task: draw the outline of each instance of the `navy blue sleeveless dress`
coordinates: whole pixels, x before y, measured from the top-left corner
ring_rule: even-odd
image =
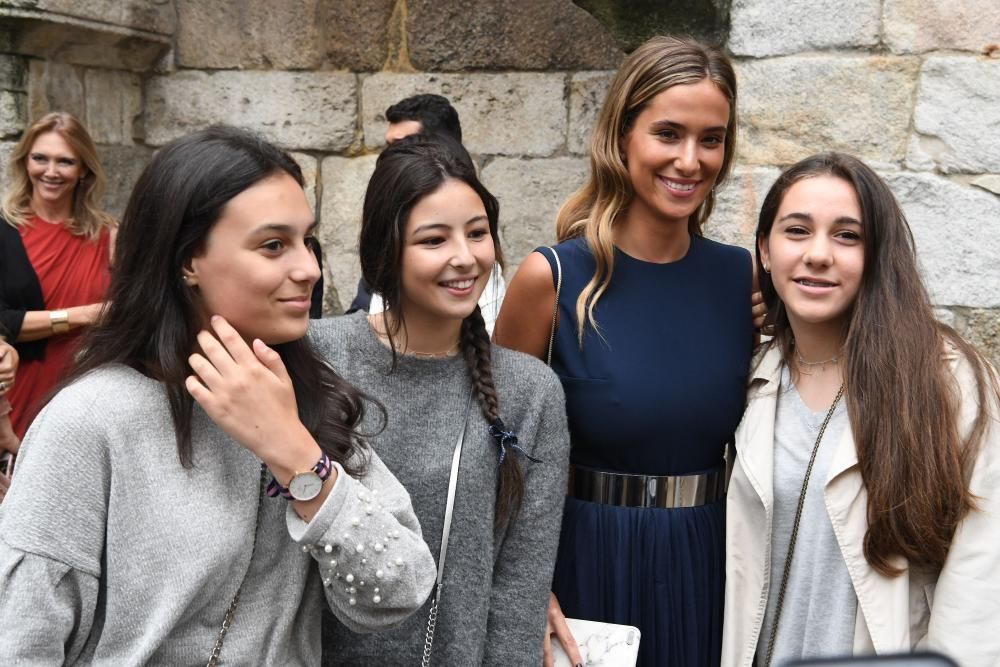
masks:
[[[576,300],[596,269],[594,259],[582,237],[555,246],[562,266],[562,286],[558,304],[560,321],[553,347],[552,365],[565,387],[574,464],[615,472],[654,475],[696,474],[717,469],[741,417],[752,347],[751,264],[748,251],[694,236],[687,255],[674,263],[658,264],[640,261],[616,249],[612,282],[594,309],[600,333],[587,326],[581,350],[577,337]],[[553,587],[566,616],[633,625],[641,630],[640,664],[648,666],[702,667],[719,666],[724,598],[724,499],[698,507],[666,509],[618,507],[568,498],[566,505]],[[538,249],[549,261],[555,278],[556,268],[550,250]]]

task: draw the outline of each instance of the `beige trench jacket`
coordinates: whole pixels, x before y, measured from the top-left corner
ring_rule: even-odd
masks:
[[[991,424],[972,473],[970,488],[980,499],[979,508],[964,519],[957,530],[946,563],[938,573],[909,568],[900,577],[888,578],[870,568],[863,554],[863,540],[867,527],[867,495],[861,479],[852,435],[849,428],[838,444],[825,484],[825,503],[858,600],[854,647],[854,654],[904,652],[916,649],[938,650],[954,658],[961,667],[991,667],[1000,664],[1000,424],[993,404]],[[737,455],[728,495],[725,620],[722,659],[722,667],[752,666],[770,590],[770,547],[773,505],[773,432],[781,365],[780,351],[771,348],[751,374],[747,409],[736,435]],[[961,424],[966,430],[976,413],[973,378],[968,364],[952,351],[947,357],[962,390]],[[900,559],[899,566],[907,568],[906,560]]]

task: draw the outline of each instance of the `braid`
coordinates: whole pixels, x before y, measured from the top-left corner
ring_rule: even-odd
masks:
[[[474,311],[463,321],[461,331],[461,349],[469,372],[476,398],[488,423],[499,417],[499,403],[494,384],[492,372],[491,345],[478,304]]]
[[[499,401],[493,378],[491,351],[491,344],[480,309],[477,305],[473,312],[463,321],[460,336],[462,353],[468,369],[475,396],[486,421],[490,423],[499,418]],[[516,513],[524,494],[524,484],[523,473],[516,456],[506,456],[500,465],[495,514],[495,525],[499,526],[505,523]]]

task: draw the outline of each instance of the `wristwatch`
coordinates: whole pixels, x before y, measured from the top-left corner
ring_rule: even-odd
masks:
[[[268,496],[273,497],[280,495],[288,500],[307,501],[312,500],[320,494],[324,482],[330,477],[332,470],[332,464],[327,454],[323,452],[320,458],[312,468],[306,471],[293,474],[287,487],[282,486],[273,477],[266,490]]]
[[[67,310],[54,310],[49,312],[50,325],[54,334],[62,334],[70,330],[69,322],[69,315]]]

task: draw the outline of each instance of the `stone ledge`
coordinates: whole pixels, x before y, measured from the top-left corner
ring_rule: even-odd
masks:
[[[174,33],[176,25],[176,14],[174,10],[174,0],[0,0],[0,8],[32,10],[56,17],[73,18],[156,33],[170,37]]]
[[[139,29],[30,9],[18,9],[0,6],[0,50],[78,65],[115,69],[125,69],[139,72],[149,70],[171,46],[171,38],[166,35]]]

